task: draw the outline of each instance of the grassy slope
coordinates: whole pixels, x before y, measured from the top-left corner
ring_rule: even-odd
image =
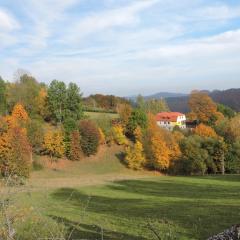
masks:
[[[87,162],[74,163],[60,172],[48,171],[35,172],[31,180],[34,189],[30,197],[25,195],[19,199],[22,203],[40,208],[45,214],[62,222],[69,226],[80,224],[74,232],[73,238],[101,239],[101,232],[103,228],[104,239],[155,239],[152,233],[146,226],[148,220],[163,235],[171,230],[177,235],[176,239],[205,239],[209,236],[222,230],[240,221],[240,176],[179,177],[161,176],[133,172],[124,168],[119,162],[115,154],[120,150],[116,148],[103,151],[97,159],[92,158]]]
[[[116,113],[109,113],[93,112],[89,112],[85,111],[84,113],[87,117],[88,115],[90,119],[97,119],[102,116],[106,116],[113,119],[118,117],[118,114]]]

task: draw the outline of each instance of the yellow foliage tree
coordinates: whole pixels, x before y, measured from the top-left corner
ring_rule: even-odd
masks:
[[[145,158],[143,150],[143,147],[141,142],[137,140],[135,144],[131,147],[129,145],[126,149],[126,153],[125,160],[129,168],[136,170],[142,169],[145,163]]]
[[[119,145],[125,145],[129,142],[128,141],[125,135],[124,136],[124,131],[122,126],[119,124],[120,125],[116,125],[112,127],[112,132],[114,141]]]
[[[50,155],[52,157],[62,157],[64,154],[65,148],[63,140],[63,135],[61,131],[49,131],[45,134],[44,139],[43,147],[45,148],[46,153]]]
[[[142,142],[143,134],[142,135],[142,130],[140,126],[136,126],[138,127],[134,130],[134,133],[135,141],[139,141]]]
[[[44,117],[46,114],[47,108],[46,110],[46,106],[47,90],[45,88],[41,88],[38,95],[36,100],[38,108],[38,113],[42,116]]]
[[[201,123],[202,124],[200,124],[196,127],[194,131],[195,133],[196,134],[203,137],[207,137],[216,138],[214,139],[218,138],[218,136],[215,131],[214,129],[209,126],[205,125]]]

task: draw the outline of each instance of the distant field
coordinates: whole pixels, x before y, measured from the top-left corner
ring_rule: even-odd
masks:
[[[96,119],[102,117],[102,116],[106,116],[112,118],[112,119],[117,118],[118,118],[119,115],[116,113],[110,113],[94,112],[86,112],[88,111],[84,112],[86,116],[88,116],[92,119]]]
[[[35,172],[32,177],[30,183],[32,187],[31,195],[22,194],[18,201],[27,205],[40,208],[46,215],[59,221],[70,227],[76,227],[71,239],[101,239],[101,231],[105,239],[123,239],[132,240],[157,239],[147,225],[149,223],[161,236],[163,240],[184,239],[205,239],[211,235],[240,222],[240,175],[224,176],[189,177],[176,177],[156,175],[152,173],[136,172],[126,169],[119,161],[117,153],[122,149],[118,147],[103,150],[98,157],[94,157],[84,161],[70,164],[65,170],[56,171],[50,170]]]

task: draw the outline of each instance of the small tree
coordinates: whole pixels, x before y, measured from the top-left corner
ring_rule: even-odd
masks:
[[[63,135],[61,131],[47,131],[44,137],[44,141],[43,145],[45,153],[49,154],[51,158],[54,157],[58,157],[58,158],[63,156],[64,154],[65,148],[64,146]]]
[[[83,157],[83,153],[80,145],[80,139],[79,132],[77,131],[73,131],[71,135],[70,152],[70,159],[74,161],[78,161]]]
[[[100,141],[99,131],[95,123],[90,120],[82,120],[81,122],[80,120],[79,128],[81,139],[81,147],[83,151],[83,153],[87,156],[89,156],[97,153]]]
[[[119,145],[125,145],[129,142],[128,141],[125,135],[124,136],[123,127],[120,125],[115,125],[117,126],[113,126],[112,129],[113,138],[115,142]]]
[[[126,153],[125,160],[129,168],[136,170],[142,169],[145,163],[145,158],[143,150],[143,147],[140,141],[137,140],[133,147],[128,146],[126,149]]]

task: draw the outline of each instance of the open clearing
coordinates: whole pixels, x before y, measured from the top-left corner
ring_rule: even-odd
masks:
[[[31,187],[31,194],[21,194],[17,200],[25,205],[40,209],[48,216],[62,222],[70,228],[76,227],[71,239],[102,239],[101,232],[105,239],[157,239],[149,228],[148,223],[165,239],[204,239],[231,226],[240,222],[240,175],[222,176],[190,177],[181,177],[163,176],[152,173],[136,172],[126,169],[119,161],[117,154],[121,148],[115,147],[102,150],[98,157],[90,158],[81,162],[70,163],[64,169],[56,171],[50,170],[35,171],[29,183]],[[169,234],[173,238],[168,238]]]

